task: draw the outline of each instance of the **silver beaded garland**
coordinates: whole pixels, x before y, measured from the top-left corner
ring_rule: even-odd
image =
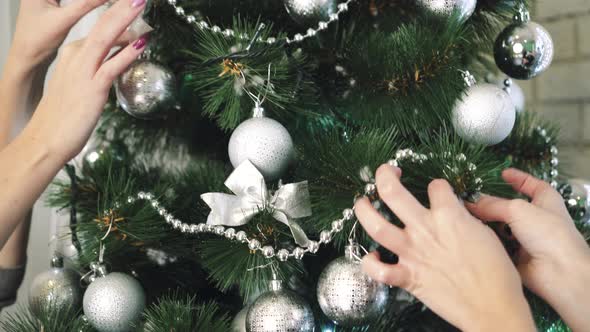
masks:
[[[144,290],[137,280],[127,274],[119,273],[112,273],[105,276],[98,276],[89,286],[84,295],[83,303],[84,313],[91,325],[100,332],[124,332],[132,330],[133,325],[138,322],[145,307],[146,301]]]
[[[545,28],[538,24],[530,20],[528,11],[523,7],[515,17],[514,22],[504,29],[497,38],[494,47],[494,57],[497,65],[504,73],[513,78],[518,79],[525,80],[533,78],[545,71],[551,64],[554,54],[554,45],[551,36]]]
[[[73,270],[64,268],[63,259],[59,257],[54,257],[51,262],[51,268],[35,277],[32,283],[29,291],[28,300],[31,311],[36,315],[40,315],[47,309],[53,310],[78,309],[82,303],[82,290],[80,286],[79,277]]]
[[[389,290],[387,286],[373,280],[362,271],[360,260],[360,247],[356,245],[346,246],[346,252],[345,256],[337,259],[330,263],[320,275],[317,287],[318,302],[325,315],[339,325],[347,327],[365,325],[382,313],[389,296]]]
[[[284,0],[285,7],[290,16],[297,22],[303,25],[316,24],[322,22],[329,21],[331,16],[337,13],[337,0]]]
[[[246,318],[246,331],[251,332],[275,332],[279,331],[306,332],[312,332],[315,328],[315,321],[312,310],[308,303],[298,295],[292,291],[283,288],[282,283],[276,279],[271,282],[271,290],[259,296],[249,309]]]
[[[228,147],[228,151],[231,163],[236,168],[245,161],[248,160],[257,168],[267,181],[279,179],[287,169],[291,163],[294,157],[294,147],[292,139],[286,128],[277,121],[264,116],[264,110],[257,107],[254,111],[254,117],[243,122],[236,128],[231,136]]]
[[[452,122],[457,134],[465,140],[471,143],[485,145],[494,145],[499,143],[509,136],[514,126],[516,118],[516,112],[515,107],[509,95],[503,90],[492,84],[477,84],[469,87],[467,92],[463,99],[458,101],[453,109],[452,116]]]
[[[426,10],[432,13],[442,14],[449,16],[456,11],[459,13],[459,16],[462,21],[469,19],[474,12],[476,8],[477,0],[417,0],[417,4]]]
[[[157,63],[146,60],[137,60],[116,80],[115,87],[116,95],[121,108],[134,117],[142,119],[152,119],[161,115],[174,106],[177,92],[176,81],[174,74],[167,68]]]

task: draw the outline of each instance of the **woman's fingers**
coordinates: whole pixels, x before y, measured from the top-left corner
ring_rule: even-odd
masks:
[[[400,253],[403,249],[406,241],[402,230],[384,219],[378,211],[374,209],[368,198],[362,198],[357,201],[355,205],[355,212],[357,217],[368,234],[372,238],[390,251]]]
[[[402,288],[407,289],[409,284],[409,272],[406,267],[399,264],[394,265],[381,262],[377,252],[373,252],[363,257],[362,265],[363,271],[374,280],[385,284]]]
[[[428,187],[428,193],[430,205],[431,209],[446,208],[462,208],[461,204],[460,204],[458,199],[449,183],[446,180],[438,179],[431,182]]]
[[[64,25],[68,29],[75,25],[79,20],[91,11],[100,6],[106,3],[109,0],[77,0],[72,3],[60,9],[60,13],[62,16],[62,22],[57,22]]]
[[[108,10],[104,14],[92,30],[88,37],[85,47],[86,56],[88,59],[93,70],[97,69],[102,63],[114,44],[138,15],[140,14],[145,6],[145,0],[120,0]]]
[[[423,219],[428,211],[425,207],[420,204],[416,199],[402,184],[395,168],[389,165],[385,164],[378,169],[376,175],[376,183],[378,192],[380,197],[392,211],[404,224],[409,225]]]
[[[510,225],[517,222],[535,222],[535,216],[538,215],[537,207],[523,200],[517,199],[513,200],[509,200],[487,195],[483,195],[481,199],[475,204],[468,203],[466,205],[468,209],[473,215],[481,220],[489,222],[502,222]]]
[[[111,86],[113,81],[126,69],[128,68],[131,63],[135,61],[145,48],[147,44],[147,37],[143,36],[123,49],[102,65],[99,69],[95,76],[95,80],[97,80],[102,87],[108,90]]]
[[[534,203],[553,212],[566,216],[569,216],[562,197],[546,182],[536,178],[529,174],[513,168],[504,171],[502,174],[503,179],[513,187],[516,191],[525,195],[532,199]]]

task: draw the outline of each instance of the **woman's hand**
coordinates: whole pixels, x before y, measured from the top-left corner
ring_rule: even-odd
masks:
[[[95,8],[105,3],[108,0],[76,0],[71,4],[65,7],[59,7],[59,0],[21,0],[14,38],[9,57],[10,61],[10,66],[18,70],[23,75],[30,74],[37,67],[53,55],[64,40],[72,27],[86,14]]]
[[[363,261],[364,271],[374,279],[387,284],[400,287],[410,292],[440,316],[464,331],[535,331],[529,308],[524,297],[521,281],[517,272],[499,240],[493,231],[469,214],[445,180],[435,180],[429,186],[428,191],[431,209],[427,209],[418,202],[413,195],[404,188],[399,179],[401,170],[384,164],[377,172],[376,179],[379,196],[406,226],[402,229],[385,220],[372,206],[368,199],[359,200],[355,207],[356,214],[368,234],[379,243],[399,256],[399,264],[392,265],[381,262],[377,253],[368,254]]]
[[[525,285],[532,291],[542,297],[556,309],[574,331],[590,331],[590,273],[590,250],[586,242],[577,230],[564,204],[562,197],[547,183],[515,169],[509,169],[503,172],[503,179],[512,185],[515,190],[531,198],[531,202],[520,200],[508,200],[485,195],[477,204],[469,204],[468,209],[481,220],[503,222],[510,226],[511,232],[521,245],[517,260],[517,266]]]
[[[93,130],[101,114],[113,82],[142,52],[147,44],[144,37],[127,46],[115,56],[105,62],[105,57],[128,26],[142,10],[146,0],[121,0],[105,13],[94,28],[87,39],[66,46],[63,50],[52,79],[35,115],[31,121],[31,127],[54,154],[61,157],[63,162],[67,162],[81,151]]]
[[[80,152],[93,130],[101,114],[113,82],[142,52],[147,44],[144,36],[124,48],[110,59],[106,59],[108,53],[129,25],[141,12],[145,5],[145,0],[120,0],[104,14],[86,39],[67,46],[63,50],[47,90],[30,122],[24,130],[10,145],[0,152],[0,232],[0,248],[5,244],[6,240],[51,180],[64,164]]]

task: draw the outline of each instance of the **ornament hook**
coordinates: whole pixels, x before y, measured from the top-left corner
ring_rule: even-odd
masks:
[[[470,87],[476,84],[477,82],[474,76],[467,70],[459,70],[459,72],[461,72],[465,83],[467,87]]]
[[[526,23],[530,21],[530,13],[526,6],[523,2],[521,2],[518,8],[518,12],[516,13],[514,17],[514,21],[518,23]]]

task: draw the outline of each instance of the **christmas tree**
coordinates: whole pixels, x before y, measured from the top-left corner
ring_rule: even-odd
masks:
[[[54,181],[48,204],[69,211],[71,237],[78,254],[72,261],[55,257],[50,270],[31,289],[31,308],[0,323],[6,331],[317,331],[453,331],[457,330],[404,291],[374,282],[360,272],[359,258],[364,250],[379,250],[386,261],[395,262],[397,256],[374,243],[356,223],[352,206],[356,198],[366,195],[391,223],[401,223],[379,199],[374,182],[374,170],[384,162],[404,168],[403,184],[427,205],[426,188],[431,179],[446,178],[461,199],[473,202],[482,192],[510,198],[518,195],[500,180],[500,171],[508,166],[522,169],[551,183],[559,191],[582,232],[589,235],[584,196],[558,172],[557,127],[526,111],[523,94],[514,79],[532,79],[549,67],[553,54],[552,39],[542,27],[530,20],[526,1],[502,0],[343,0],[216,0],[152,0],[143,18],[152,28],[149,50],[118,79],[95,137],[79,158],[66,167],[67,178]],[[565,331],[566,327],[548,305],[532,295],[528,296],[540,330]],[[507,251],[512,254],[519,245],[503,234],[508,230],[491,224],[502,238]]]

